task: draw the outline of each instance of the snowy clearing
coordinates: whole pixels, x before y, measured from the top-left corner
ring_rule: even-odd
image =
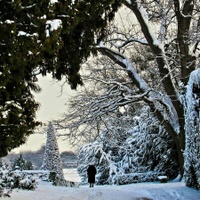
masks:
[[[119,186],[111,186],[107,185],[103,186],[95,186],[94,188],[90,188],[87,186],[73,187],[75,188],[52,186],[50,182],[39,181],[38,187],[35,191],[19,190],[14,190],[11,194],[11,198],[2,198],[2,200],[63,200],[122,200],[142,200],[140,199],[147,200],[151,199],[154,200],[196,200],[200,199],[200,191],[186,187],[185,183],[181,182],[161,183],[146,183],[134,184]],[[74,170],[65,170],[65,174],[68,180],[72,180],[76,181],[80,180]]]

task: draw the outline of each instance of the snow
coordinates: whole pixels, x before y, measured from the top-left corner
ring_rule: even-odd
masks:
[[[132,3],[131,0],[126,0],[127,2],[127,3],[131,4]]]
[[[19,31],[18,34],[18,36],[22,36],[33,37],[31,36],[36,37],[39,35],[36,33],[30,34],[26,32],[22,31]]]
[[[10,24],[16,23],[12,20],[6,20],[5,23]]]
[[[188,85],[190,85],[194,83],[199,85],[200,79],[200,68],[199,68],[195,70],[191,73],[190,78]]]
[[[158,179],[167,179],[167,176],[158,176]]]
[[[50,36],[50,32],[51,32],[60,28],[61,26],[62,28],[62,21],[59,19],[55,19],[53,20],[47,20],[46,25],[46,36],[49,37]]]
[[[58,0],[51,0],[50,3],[50,4],[54,4],[58,2]]]
[[[199,147],[200,137],[200,126],[199,122],[200,114],[200,93],[199,89],[200,85],[200,70],[198,67],[198,69],[194,71],[190,74],[190,78],[187,86],[186,99],[186,106],[187,104],[186,111],[185,119],[186,123],[185,125],[186,135],[186,145],[184,154],[185,158],[184,162],[186,183],[188,186],[192,186],[196,188],[200,188],[200,156],[199,152],[200,146]],[[192,174],[195,173],[195,176]]]
[[[149,200],[147,199],[158,200],[195,200],[200,199],[200,191],[186,187],[183,182],[155,183],[144,183],[125,185],[121,186],[111,185],[96,186],[93,188],[89,188],[88,186],[70,187],[52,186],[50,182],[39,181],[37,189],[33,191],[23,190],[14,190],[11,194],[11,198],[8,199],[11,200],[45,200],[92,200],[92,199],[99,200],[135,200],[144,199]],[[75,169],[64,169],[66,178],[72,179],[76,181],[78,180],[78,176]],[[5,196],[2,200],[8,200]]]

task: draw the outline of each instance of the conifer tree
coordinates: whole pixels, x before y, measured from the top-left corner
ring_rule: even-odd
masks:
[[[12,166],[12,169],[15,170],[17,169],[22,170],[33,170],[33,165],[31,161],[29,160],[30,161],[25,160],[23,156],[22,155],[21,153],[20,156],[14,160],[14,162]]]
[[[65,181],[63,172],[62,168],[62,164],[61,157],[60,157],[58,145],[55,133],[55,130],[51,122],[48,124],[47,133],[47,137],[45,150],[43,162],[41,168],[43,170],[48,170],[52,172],[55,172],[57,177],[56,178],[56,185],[65,185]]]
[[[45,22],[41,18],[44,14],[43,7],[47,7],[49,0],[41,1],[35,1],[34,3],[31,1],[13,1],[7,0],[5,1],[0,1],[0,30],[1,28],[0,37],[0,99],[0,133],[1,131],[0,140],[1,140],[0,147],[1,151],[0,156],[4,156],[12,149],[26,142],[27,137],[32,134],[35,127],[40,124],[36,120],[35,114],[39,106],[35,100],[32,91],[39,92],[40,88],[36,83],[37,78],[35,72],[37,69],[41,60],[39,52],[41,48],[41,44],[43,40],[45,32],[44,33]],[[43,29],[43,35],[38,33]]]
[[[26,165],[26,162],[21,153],[20,156],[17,158],[15,160],[13,164],[13,168],[12,166],[13,170],[17,169],[22,170],[24,170]]]

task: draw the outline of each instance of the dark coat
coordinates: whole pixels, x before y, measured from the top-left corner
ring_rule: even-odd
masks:
[[[94,165],[90,165],[87,170],[88,178],[88,182],[91,183],[95,183],[95,181],[96,169]]]

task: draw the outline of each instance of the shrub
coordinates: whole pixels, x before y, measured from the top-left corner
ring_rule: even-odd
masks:
[[[37,185],[37,181],[36,180],[33,176],[27,175],[22,171],[18,171],[4,170],[0,169],[0,197],[5,196],[10,197],[10,193],[12,192],[12,189],[16,188],[23,189],[34,190],[35,189]]]

